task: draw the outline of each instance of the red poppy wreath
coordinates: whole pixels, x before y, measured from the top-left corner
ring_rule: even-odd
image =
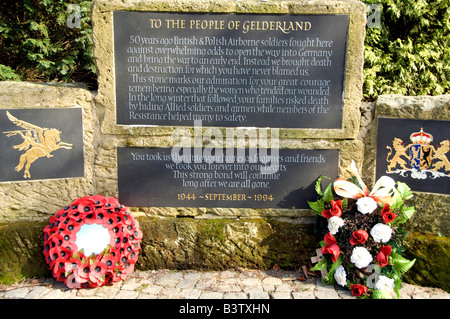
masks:
[[[70,205],[60,210],[50,217],[49,224],[44,229],[44,256],[57,281],[64,282],[70,288],[98,287],[125,279],[133,270],[138,257],[142,235],[138,222],[130,213],[128,208],[120,204],[117,199],[97,195],[78,198]]]

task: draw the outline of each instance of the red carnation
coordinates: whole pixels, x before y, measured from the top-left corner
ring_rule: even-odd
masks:
[[[322,211],[322,216],[326,218],[330,218],[334,216],[341,217],[342,215],[342,200],[338,200],[338,201],[331,200],[331,206],[333,206],[329,209],[325,210]]]
[[[395,220],[396,216],[391,210],[390,212],[390,208],[389,204],[385,204],[385,205],[382,211],[381,212],[382,218],[385,223],[389,223]]]
[[[353,232],[352,238],[350,240],[351,245],[361,244],[365,243],[369,236],[368,233],[364,230],[360,230]]]
[[[390,245],[386,245],[380,249],[380,252],[378,253],[376,258],[380,267],[384,267],[384,266],[388,265],[388,257],[391,253],[392,252],[392,248]]]
[[[337,262],[337,258],[339,257],[340,253],[340,248],[337,244],[337,242],[333,235],[331,233],[327,233],[324,237],[324,240],[326,244],[321,250],[322,254],[332,254],[331,258],[333,262]]]
[[[355,285],[351,285],[351,289],[352,295],[356,297],[360,297],[364,295],[367,291],[367,287],[361,284],[357,284]]]

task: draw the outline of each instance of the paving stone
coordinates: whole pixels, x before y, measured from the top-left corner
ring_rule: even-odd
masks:
[[[99,289],[96,294],[96,295],[105,299],[113,299],[119,292],[121,288],[120,285],[113,285],[109,286],[104,286]]]
[[[253,291],[248,293],[249,297],[249,299],[270,299],[270,297],[269,293],[262,291]]]
[[[314,295],[313,291],[307,290],[303,291],[298,291],[292,292],[292,295],[293,299],[316,299],[315,295]]]
[[[176,288],[194,288],[197,283],[198,279],[188,279],[184,278],[180,280],[176,286]]]
[[[78,290],[76,295],[79,297],[91,297],[95,296],[98,291],[101,288],[97,287],[95,288],[90,288],[80,289]]]
[[[183,278],[187,280],[199,280],[201,278],[202,274],[201,272],[188,272],[184,273],[184,274]]]
[[[262,283],[260,279],[254,278],[245,278],[247,279],[243,279],[240,281],[241,285],[245,287],[260,288],[262,289]]]
[[[223,297],[223,293],[219,292],[211,291],[205,291],[200,295],[199,299],[222,299]]]
[[[77,290],[68,290],[54,289],[48,293],[44,296],[44,299],[73,299],[77,298]]]
[[[136,278],[130,277],[132,278],[127,278],[123,283],[122,287],[120,288],[123,290],[135,290],[142,286],[140,282],[136,282]]]
[[[175,287],[178,282],[180,281],[181,277],[182,276],[175,276],[171,274],[167,275],[165,275],[160,277],[156,279],[155,284],[168,287]]]
[[[6,292],[4,296],[4,298],[8,298],[21,299],[25,297],[28,293],[31,290],[27,287],[21,287],[19,288],[13,289]]]
[[[202,290],[198,289],[181,289],[180,294],[181,299],[198,299],[200,296],[202,292]]]
[[[198,281],[195,287],[195,288],[200,289],[208,289],[217,283],[215,278],[208,278],[210,279],[206,279]]]
[[[142,293],[152,294],[156,295],[160,293],[163,288],[162,286],[156,285],[150,285],[142,289]]]
[[[274,299],[291,299],[291,294],[290,292],[286,292],[282,291],[284,292],[274,292],[270,293],[270,296]]]
[[[275,286],[275,291],[278,292],[288,292],[292,291],[292,289],[291,285],[285,283],[277,286]]]
[[[120,290],[114,297],[114,299],[135,299],[139,296],[139,292],[127,290]]]
[[[340,299],[338,294],[337,293],[334,289],[330,288],[331,289],[316,289],[316,291],[314,293],[317,299]]]
[[[296,274],[292,272],[271,272],[252,270],[243,270],[215,272],[187,271],[177,271],[161,270],[157,271],[143,271],[132,274],[124,281],[113,283],[115,285],[84,289],[68,289],[64,283],[57,282],[53,279],[26,281],[22,284],[11,286],[0,285],[0,299],[120,299],[159,299],[163,298],[210,299],[231,299],[235,298],[244,299],[265,299],[269,298],[280,299],[355,299],[350,291],[339,286],[323,285],[319,279],[310,279],[306,281],[301,281],[295,278]],[[404,284],[400,292],[401,299],[450,299],[450,295],[441,289]]]
[[[246,293],[242,292],[227,292],[223,294],[223,299],[247,299],[248,297]]]
[[[272,285],[276,286],[277,285],[281,285],[283,283],[281,279],[279,278],[272,277],[268,277],[262,280],[262,282],[263,285]]]
[[[137,299],[158,299],[158,295],[156,294],[152,294],[143,293],[139,294],[139,295]]]
[[[181,297],[181,290],[177,288],[170,287],[166,287],[162,289],[159,295],[160,298],[165,299],[180,299]]]
[[[43,286],[35,286],[26,294],[24,298],[29,299],[35,299],[42,298],[43,296],[51,291],[50,288]]]

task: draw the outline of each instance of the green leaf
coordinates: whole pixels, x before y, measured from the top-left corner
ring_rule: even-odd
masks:
[[[410,188],[405,183],[401,182],[397,182],[397,189],[400,194],[404,200],[407,200],[413,197],[413,195]]]
[[[324,202],[331,202],[334,198],[332,190],[332,183],[330,183],[326,189],[324,193],[323,198]]]
[[[321,213],[324,209],[324,203],[323,199],[319,199],[318,201],[314,202],[309,202],[308,200],[308,204],[313,211],[320,216],[321,216]]]
[[[401,275],[402,275],[408,271],[414,264],[416,260],[415,259],[411,261],[394,252],[392,252],[390,256],[391,256],[394,270]]]
[[[333,262],[325,278],[324,277],[324,282],[327,284],[332,284],[335,282],[334,275],[335,272],[338,267],[343,263],[342,256],[338,257],[338,258],[336,262]]]
[[[396,210],[400,209],[404,202],[402,197],[400,193],[397,189],[394,188],[394,193],[392,197],[393,198],[393,202],[390,206],[391,210]]]
[[[403,223],[407,221],[413,216],[415,212],[415,208],[414,207],[410,207],[404,206],[401,210],[402,218],[400,222],[401,223]]]
[[[375,299],[393,299],[392,295],[391,295],[387,292],[381,290],[375,289],[374,289],[372,293],[372,298]]]
[[[315,266],[310,269],[310,270],[315,271],[319,271],[325,269],[327,269],[327,263],[326,258],[322,258]]]
[[[321,186],[321,182],[323,178],[331,179],[328,177],[324,176],[320,176],[316,182],[315,187],[316,192],[321,196],[323,195],[322,189]]]

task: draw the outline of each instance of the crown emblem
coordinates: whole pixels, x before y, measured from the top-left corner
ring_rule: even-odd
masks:
[[[410,139],[414,145],[415,144],[430,145],[430,144],[433,140],[433,136],[430,134],[423,131],[423,128],[421,128],[420,132],[415,132],[410,135]]]
[[[421,128],[419,132],[414,132],[410,134],[411,144],[407,145],[399,138],[396,136],[392,142],[392,146],[386,146],[388,150],[386,161],[388,162],[386,174],[399,174],[403,177],[407,177],[408,171],[411,178],[420,179],[426,179],[429,173],[433,179],[440,177],[450,177],[450,163],[446,154],[450,149],[450,139],[442,140],[436,147],[432,144],[433,140],[433,136],[425,131]]]

